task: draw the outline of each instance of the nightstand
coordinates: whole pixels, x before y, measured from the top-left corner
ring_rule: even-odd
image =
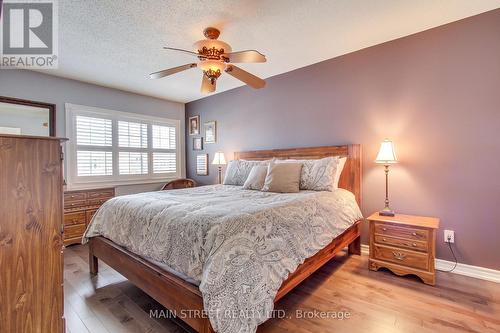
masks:
[[[388,269],[398,275],[402,275],[413,274],[419,277],[425,284],[435,285],[435,253],[436,231],[439,226],[439,218],[415,216],[398,214],[392,217],[380,216],[378,212],[373,214],[368,218],[369,224],[369,244],[370,248],[369,259],[369,269],[375,271],[383,267]]]

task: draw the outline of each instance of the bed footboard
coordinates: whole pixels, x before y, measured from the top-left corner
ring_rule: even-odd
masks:
[[[89,240],[89,268],[90,274],[95,275],[98,271],[98,257],[160,303],[179,317],[184,313],[197,313],[201,315],[187,316],[182,316],[182,320],[198,332],[203,333],[214,333],[210,321],[203,311],[203,301],[201,293],[197,287],[185,281],[119,246],[110,240],[103,237],[94,237]],[[329,245],[321,250],[315,255],[309,258],[301,265],[284,281],[275,298],[275,303],[279,300],[309,276],[330,260],[339,252],[348,246],[349,254],[360,254],[360,245],[361,219],[333,240]]]
[[[176,316],[180,317],[183,321],[198,332],[205,333],[214,333],[208,318],[203,312],[203,302],[201,293],[197,287],[183,280],[119,246],[110,240],[103,237],[94,237],[89,240],[89,266],[91,274],[96,274],[98,269],[97,259],[100,259],[124,276],[130,281],[172,312]],[[185,315],[192,314],[192,316]]]

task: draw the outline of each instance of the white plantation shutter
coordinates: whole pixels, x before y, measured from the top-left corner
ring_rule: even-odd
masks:
[[[176,139],[176,128],[173,126],[152,125],[153,149],[153,173],[157,174],[166,173],[176,173],[177,169]]]
[[[180,176],[180,149],[178,139],[181,121],[164,119],[137,114],[127,113],[75,105],[66,104],[67,114],[67,133],[70,140],[67,147],[68,155],[68,165],[67,176],[69,188],[86,187],[87,183],[107,185],[113,185],[164,181]]]
[[[109,119],[96,118],[92,117],[78,116],[76,118],[76,129],[77,133],[76,137],[78,145],[105,146],[112,146],[112,121]]]
[[[142,123],[123,121],[118,121],[118,137],[119,157],[118,161],[119,173],[121,175],[146,175],[149,173],[148,166],[148,154],[147,150],[148,144],[148,124]],[[121,148],[134,148],[141,151],[125,151]]]
[[[146,174],[148,174],[148,154],[139,152],[119,152],[119,171],[120,175]]]
[[[141,123],[130,122],[122,121],[118,121],[118,129],[119,147],[140,148],[147,148],[148,142],[147,124]]]
[[[77,170],[78,176],[101,176],[112,175],[113,171],[112,166],[112,152],[98,151],[88,151],[79,150],[77,153]]]
[[[153,155],[153,172],[156,173],[175,173],[176,171],[176,154],[174,153],[162,153],[154,152]]]
[[[77,176],[105,176],[112,175],[113,169],[112,152],[100,150],[112,146],[112,121],[109,119],[81,116],[76,116],[76,137],[77,145],[83,148],[77,151]]]
[[[153,147],[155,149],[176,149],[176,131],[175,127],[171,126],[166,126],[152,125]]]

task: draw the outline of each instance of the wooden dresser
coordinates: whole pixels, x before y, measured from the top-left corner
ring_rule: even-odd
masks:
[[[50,137],[36,137],[5,135],[0,134],[0,205],[1,209],[0,228],[0,332],[49,332],[60,333],[64,332],[63,305],[63,258],[62,254],[63,196],[62,159],[61,139]]]
[[[100,189],[96,189],[72,191],[68,191],[64,192],[64,245],[79,244],[86,229],[97,209],[106,201],[115,196],[115,192],[114,188],[102,188]]]
[[[397,214],[393,217],[381,216],[377,212],[371,215],[368,219],[369,223],[370,248],[369,269],[375,271],[382,267],[386,268],[398,275],[414,274],[422,279],[425,284],[435,285],[435,253],[436,231],[439,226],[439,219],[431,217],[423,217]]]

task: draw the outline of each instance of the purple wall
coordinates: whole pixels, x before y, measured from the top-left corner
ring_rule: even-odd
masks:
[[[363,211],[365,216],[383,207],[384,187],[383,167],[373,163],[380,142],[386,137],[394,139],[400,164],[391,167],[391,201],[393,208],[402,213],[435,216],[442,218],[437,242],[438,258],[452,260],[443,240],[442,229],[455,229],[455,247],[459,262],[500,270],[500,178],[498,173],[500,169],[500,9],[316,64],[267,79],[267,87],[258,91],[242,87],[189,103],[186,107],[186,117],[200,114],[202,123],[211,120],[218,121],[218,143],[204,146],[211,159],[215,151],[223,150],[229,159],[236,150],[299,147],[359,143],[363,145]],[[216,168],[211,166],[209,176],[199,177],[195,175],[195,157],[197,152],[192,150],[192,136],[187,136],[187,174],[202,184],[216,183]]]

